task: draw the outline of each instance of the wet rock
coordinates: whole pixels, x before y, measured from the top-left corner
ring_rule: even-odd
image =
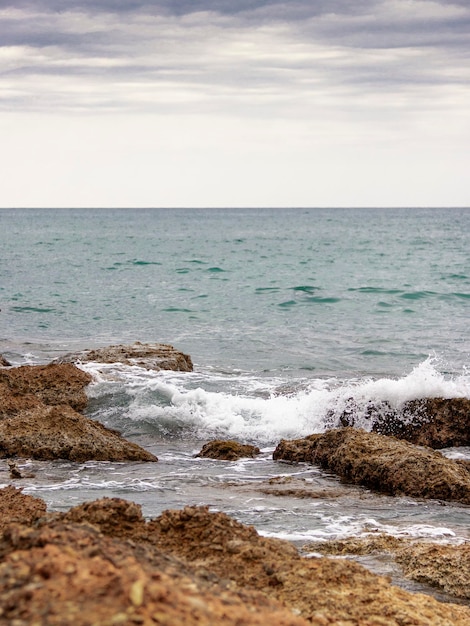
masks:
[[[450,447],[470,445],[470,398],[429,398],[409,401],[399,408],[393,408],[388,402],[370,402],[363,405],[358,404],[354,399],[350,399],[338,418],[342,426],[359,426],[380,434],[389,435],[420,445],[431,447],[435,449]]]
[[[458,598],[470,599],[470,544],[456,545],[440,545],[425,543],[416,543],[408,545],[396,553],[396,559],[403,569],[406,576],[420,582],[434,586]]]
[[[464,398],[445,399],[441,398],[434,398],[407,402],[401,410],[400,415],[381,415],[374,424],[373,431],[380,433],[397,437],[419,445],[435,448],[440,448],[470,445],[470,399]]]
[[[313,463],[314,452],[318,441],[321,436],[320,434],[314,434],[304,438],[293,440],[281,440],[277,446],[273,453],[273,459],[279,461],[283,461],[291,463],[308,462]]]
[[[24,366],[0,370],[0,458],[19,456],[41,460],[64,459],[81,462],[92,459],[114,461],[157,461],[156,457],[135,444],[127,441],[116,432],[78,413],[87,406],[86,386],[92,381],[91,376],[70,363],[39,366]],[[15,473],[14,478],[22,478],[21,472]]]
[[[273,477],[266,481],[262,481],[256,490],[267,495],[282,497],[293,497],[303,499],[330,499],[350,495],[350,490],[346,487],[342,488],[320,487],[314,483],[305,479],[291,476]]]
[[[234,461],[244,457],[253,458],[260,453],[260,449],[253,445],[241,444],[235,441],[227,440],[214,440],[204,445],[196,457],[202,457],[223,460],[227,460]]]
[[[92,379],[90,375],[71,364],[50,364],[42,366],[22,366],[0,371],[0,396],[3,400],[0,404],[0,417],[12,415],[27,408],[31,408],[41,403],[48,405],[55,405],[66,404],[78,411],[85,409],[88,402],[85,389]]]
[[[156,371],[163,370],[183,371],[188,372],[193,371],[193,364],[190,356],[177,350],[172,345],[157,343],[144,343],[136,342],[131,345],[116,345],[68,354],[55,360],[54,363],[70,363],[87,362],[110,363],[122,363],[127,365],[136,366]]]
[[[406,495],[419,498],[429,498],[460,502],[470,505],[470,473],[464,464],[446,458],[438,452],[427,448],[420,448],[404,441],[354,428],[347,427],[333,430],[306,439],[305,445],[298,440],[280,442],[273,455],[275,460],[303,460],[307,462],[314,463],[339,475],[344,481],[362,485],[374,490],[393,495]]]
[[[349,555],[364,555],[376,553],[393,553],[402,548],[404,540],[384,533],[368,535],[362,537],[350,537],[342,539],[338,539],[321,542],[314,542],[303,547],[305,551],[312,550],[320,553],[324,555],[338,556]]]
[[[11,366],[11,363],[8,362],[7,359],[4,358],[3,355],[0,354],[0,367],[7,367]]]
[[[56,406],[40,405],[33,409],[23,411],[15,415],[0,420],[0,458],[18,456],[41,460],[66,459],[73,461],[83,462],[91,459],[113,461],[157,461],[156,457],[139,446],[126,440],[117,432],[109,429],[99,423],[85,417],[66,405]]]
[[[326,555],[340,556],[349,555],[368,555],[378,553],[392,555],[395,560],[401,567],[405,576],[415,581],[429,585],[458,599],[470,600],[470,543],[455,545],[438,544],[406,538],[398,538],[382,533],[331,541],[311,543],[303,548],[307,551],[311,550]]]

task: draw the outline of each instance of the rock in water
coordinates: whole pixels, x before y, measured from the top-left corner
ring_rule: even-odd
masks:
[[[115,431],[110,430],[103,425],[81,415],[67,405],[55,406],[46,406],[42,405],[28,411],[24,411],[11,417],[0,420],[0,456],[4,458],[12,456],[26,457],[41,460],[66,459],[79,462],[90,460],[123,461],[157,461],[157,457],[135,444],[128,441]]]
[[[136,342],[131,345],[115,345],[92,350],[87,350],[68,354],[55,360],[54,363],[67,363],[88,362],[111,363],[122,363],[126,365],[137,366],[155,371],[164,370],[182,371],[189,372],[193,370],[193,364],[190,356],[177,350],[172,345],[157,343],[144,343]]]
[[[324,434],[314,435],[303,440],[281,441],[272,455],[275,460],[304,461],[317,464],[336,473],[347,482],[363,485],[374,490],[394,495],[403,494],[419,498],[430,498],[470,504],[470,473],[465,464],[446,458],[440,453],[427,448],[420,448],[405,441],[349,427],[329,431]]]
[[[86,387],[92,380],[91,376],[70,363],[39,366],[24,366],[0,371],[0,457],[23,456],[40,460],[65,459],[81,462],[88,460],[131,461],[157,461],[156,457],[139,446],[124,439],[116,432],[76,412],[84,409],[87,404]]]
[[[392,435],[418,445],[427,446],[436,449],[448,447],[465,446],[470,446],[470,399],[464,398],[431,398],[407,402],[401,410],[401,414],[394,417],[390,415],[380,418],[374,423],[373,430],[381,434]]]
[[[56,364],[16,367],[6,370],[0,370],[0,394],[3,401],[0,405],[0,417],[14,414],[18,410],[23,410],[26,406],[30,408],[40,402],[47,405],[67,404],[77,411],[85,410],[88,400],[85,390],[86,386],[91,382],[92,376],[69,363],[67,364]]]
[[[420,543],[408,545],[397,553],[396,557],[397,561],[402,567],[406,576],[420,582],[429,584],[435,587],[442,589],[455,597],[466,599],[470,599],[470,544],[456,545],[440,545]]]
[[[337,416],[342,426],[363,426],[372,431],[380,434],[389,435],[420,445],[424,445],[436,449],[450,447],[470,445],[470,398],[430,398],[408,401],[398,408],[394,408],[387,402],[369,402],[364,405],[358,404],[352,397],[348,402],[346,408]],[[333,413],[329,417],[335,417]]]
[[[245,444],[241,444],[235,441],[229,440],[214,440],[204,445],[200,452],[195,456],[222,460],[228,460],[232,461],[247,457],[252,459],[260,453],[260,449],[253,445]]]

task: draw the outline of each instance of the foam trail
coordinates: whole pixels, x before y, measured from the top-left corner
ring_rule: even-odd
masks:
[[[186,436],[199,439],[218,438],[232,438],[268,445],[278,442],[282,438],[294,438],[325,430],[339,424],[339,416],[353,399],[359,413],[371,403],[379,404],[385,402],[397,410],[409,400],[432,397],[470,397],[470,377],[465,373],[460,376],[448,379],[437,370],[435,359],[429,358],[402,378],[360,379],[346,381],[313,379],[299,381],[257,378],[252,376],[227,376],[211,373],[198,373],[191,375],[172,372],[150,372],[134,367],[105,368],[89,363],[86,368],[93,373],[96,382],[89,392],[94,399],[110,393],[120,397],[119,417],[108,412],[107,418],[113,426],[113,419],[118,419],[117,427],[126,429],[126,425],[145,425],[147,431],[162,436]],[[280,386],[284,391],[287,383],[290,391],[279,396]]]

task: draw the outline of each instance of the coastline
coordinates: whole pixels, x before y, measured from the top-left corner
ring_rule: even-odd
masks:
[[[116,498],[104,498],[71,508],[65,513],[48,512],[42,499],[29,497],[10,485],[0,491],[3,525],[0,597],[4,599],[1,620],[19,619],[29,624],[28,611],[42,611],[47,624],[62,623],[86,624],[92,615],[96,624],[140,623],[149,624],[235,623],[260,624],[270,620],[280,624],[329,624],[346,620],[353,624],[401,623],[399,615],[406,614],[410,624],[465,624],[470,620],[470,607],[441,603],[430,597],[407,592],[391,585],[386,579],[347,559],[323,558],[313,554],[306,558],[290,543],[262,537],[251,527],[241,524],[223,513],[211,512],[205,507],[186,507],[181,510],[166,511],[156,518],[145,520],[138,504]],[[54,388],[61,402],[48,395],[54,387],[49,376],[41,385],[39,371],[63,371],[64,363],[52,366],[7,367],[1,371],[19,374],[10,385],[15,401],[7,402],[6,377],[2,377],[3,423],[14,414],[23,415],[39,408],[44,425],[44,406],[56,406],[55,411],[83,410],[83,402],[71,390],[67,376]],[[446,580],[439,573],[439,558],[445,561],[452,552],[440,545],[414,543],[396,548],[402,563],[416,575],[445,590],[460,603],[470,600],[461,590],[469,587],[470,552],[467,543],[453,547],[451,573]],[[82,579],[96,577],[96,555],[113,564],[112,572],[100,575],[103,586],[96,588],[96,598]],[[289,490],[296,497],[309,497],[303,485],[295,487],[288,480],[271,483],[270,489]],[[325,542],[324,553],[347,555],[361,553],[350,543],[337,551]],[[449,461],[450,466],[459,468],[461,477],[470,479],[468,464]],[[393,552],[390,541],[361,550]],[[123,591],[118,597],[110,588],[111,580],[118,580]],[[283,460],[298,463],[316,461],[307,456]],[[17,459],[19,451],[8,453],[3,445],[3,458]],[[382,442],[397,441],[387,435],[375,434]],[[67,579],[68,592],[56,595]],[[34,424],[35,435],[42,428],[40,419]],[[86,608],[79,619],[77,607],[83,603]],[[363,432],[347,426],[341,432]],[[10,476],[12,484],[17,485],[21,477]],[[57,598],[56,607],[50,608],[50,597]],[[85,376],[78,385],[83,388],[89,381]],[[58,432],[64,426],[60,419],[56,419]],[[415,444],[402,444],[414,449],[420,450]],[[64,384],[69,396],[64,397]],[[99,605],[97,596],[105,600]]]

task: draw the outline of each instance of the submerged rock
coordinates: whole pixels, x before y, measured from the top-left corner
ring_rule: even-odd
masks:
[[[33,409],[0,420],[0,457],[20,456],[41,460],[66,459],[79,462],[90,460],[125,461],[157,461],[157,457],[137,445],[126,440],[118,433],[78,413],[67,405],[55,406],[41,405]]]
[[[393,495],[403,494],[419,498],[429,498],[460,502],[470,505],[470,473],[465,464],[446,458],[438,452],[427,448],[420,448],[404,441],[354,428],[347,427],[340,429],[334,429],[320,435],[314,435],[303,440],[281,441],[273,454],[274,460],[303,461],[317,464],[336,473],[345,481],[365,486],[377,491]]]
[[[227,440],[214,440],[204,445],[196,457],[202,457],[223,460],[229,460],[231,461],[246,457],[253,458],[260,453],[260,449],[254,445],[242,444],[235,441]]]
[[[193,364],[190,356],[179,351],[170,345],[158,343],[144,343],[136,342],[131,345],[116,345],[68,354],[56,359],[54,363],[70,363],[87,362],[110,363],[121,363],[126,365],[137,366],[151,370],[168,370],[189,372],[193,370]]]
[[[223,513],[210,513],[206,507],[187,507],[180,511],[166,511],[159,517],[148,522],[143,519],[139,506],[116,498],[107,498],[73,508],[67,513],[58,513],[7,525],[0,541],[0,623],[34,623],[40,615],[42,623],[81,626],[92,624],[165,624],[173,626],[193,626],[203,624],[260,626],[269,623],[281,626],[323,626],[343,623],[352,626],[398,625],[431,626],[463,626],[470,621],[470,608],[441,603],[428,596],[410,593],[392,586],[387,579],[371,573],[360,565],[344,560],[302,558],[289,542],[261,537],[253,528],[239,523]],[[6,503],[16,505],[8,491]],[[0,511],[5,493],[0,492]]]
[[[436,449],[450,447],[470,445],[470,398],[429,398],[415,400],[407,402],[401,407],[396,409],[386,402],[375,403],[371,402],[363,406],[351,399],[338,417],[342,426],[365,426],[369,424],[369,429],[380,434],[391,435],[418,445],[423,445]]]

